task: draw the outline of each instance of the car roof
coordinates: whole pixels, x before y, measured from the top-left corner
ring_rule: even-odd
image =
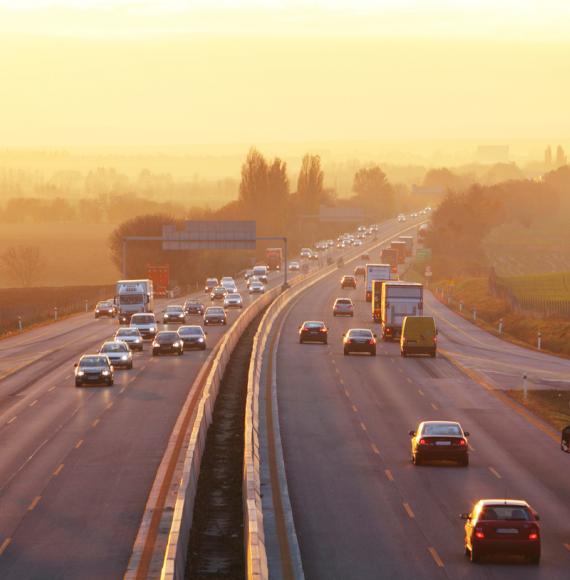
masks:
[[[174,309],[174,308],[178,309],[182,309],[184,307],[181,305],[177,304],[173,304],[171,305],[167,305],[166,308]]]
[[[347,301],[352,303],[352,299],[348,297],[337,297],[335,300],[335,302],[342,301]]]
[[[368,328],[349,328],[347,331],[347,333],[354,332],[368,332],[372,334],[373,334],[373,330],[372,330]]]

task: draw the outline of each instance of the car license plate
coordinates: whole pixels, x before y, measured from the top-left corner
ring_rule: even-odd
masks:
[[[451,444],[451,442],[449,441],[437,441],[436,444],[436,446],[450,446]]]
[[[499,534],[518,534],[518,529],[514,528],[497,528],[496,531]]]

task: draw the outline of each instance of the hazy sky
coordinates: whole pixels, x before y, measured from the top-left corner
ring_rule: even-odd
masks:
[[[438,139],[508,140],[515,139],[568,139],[570,131],[570,0],[296,0],[194,0],[0,0],[0,146],[155,145],[206,143],[256,143],[284,141]]]

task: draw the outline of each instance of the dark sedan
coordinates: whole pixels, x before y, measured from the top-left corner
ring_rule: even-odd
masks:
[[[320,342],[324,344],[328,344],[328,329],[326,325],[323,321],[305,321],[299,328],[299,341],[301,344],[307,342]]]
[[[204,325],[218,324],[225,325],[227,324],[227,316],[224,308],[220,307],[208,307],[204,314]]]
[[[185,311],[182,305],[168,305],[163,313],[163,324],[174,323],[185,323]]]
[[[163,354],[173,354],[182,355],[184,348],[182,340],[177,331],[160,331],[156,336],[152,344],[152,356],[155,356]]]
[[[343,347],[344,355],[348,355],[351,353],[368,353],[373,356],[376,356],[376,335],[370,329],[350,329],[345,333],[343,335]]]
[[[228,290],[223,286],[218,286],[214,288],[210,294],[210,297],[211,301],[222,300],[224,300],[227,294],[228,294]]]
[[[341,287],[342,289],[347,288],[356,288],[357,286],[355,277],[351,275],[346,275],[342,277],[341,282]]]
[[[463,431],[460,423],[448,421],[423,421],[416,430],[408,432],[411,438],[411,456],[413,464],[418,465],[427,460],[450,460],[458,462],[461,466],[469,466],[469,446],[467,440],[469,433]]]
[[[117,308],[115,304],[111,301],[101,301],[97,303],[94,314],[96,319],[104,316],[114,318],[117,314]]]
[[[183,342],[185,350],[193,349],[204,350],[206,349],[206,334],[201,326],[195,325],[179,326],[178,333]]]
[[[198,300],[187,300],[184,305],[184,309],[187,315],[203,315],[205,310],[204,304]]]
[[[113,371],[113,367],[107,355],[97,354],[88,355],[81,356],[79,363],[75,363],[75,386],[78,387],[84,384],[91,384],[104,383],[109,386],[113,385],[114,380]]]

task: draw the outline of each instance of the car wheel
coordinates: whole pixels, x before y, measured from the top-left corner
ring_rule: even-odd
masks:
[[[323,344],[327,345],[328,343],[328,339],[325,339],[323,342]]]
[[[107,382],[108,386],[112,386],[114,384],[114,380],[113,379],[109,379]]]
[[[540,561],[540,554],[535,554],[537,555],[533,555],[529,556],[529,563],[532,565],[539,565]]]
[[[371,351],[371,355],[374,356],[376,356],[376,349],[375,349]]]
[[[343,349],[345,350],[343,351],[345,356],[348,356],[349,355],[349,351],[347,349]]]
[[[480,556],[479,550],[473,545],[471,546],[470,555],[470,560],[472,563],[476,563],[480,562],[481,557]]]
[[[129,370],[133,369],[133,362],[131,361],[128,367]]]
[[[412,463],[417,466],[420,466],[422,462],[422,460],[418,454],[417,453],[414,455],[412,455]]]
[[[436,351],[433,351],[431,354],[431,358],[436,358]]]
[[[468,467],[469,465],[469,457],[467,456],[460,461],[460,465],[464,467]]]
[[[401,356],[405,358],[407,355],[405,351],[406,350],[401,350]]]
[[[304,343],[303,339],[300,338],[299,341],[300,344],[303,344]]]
[[[75,386],[78,387],[82,386],[82,383],[79,381],[80,382],[76,381],[75,382]]]

